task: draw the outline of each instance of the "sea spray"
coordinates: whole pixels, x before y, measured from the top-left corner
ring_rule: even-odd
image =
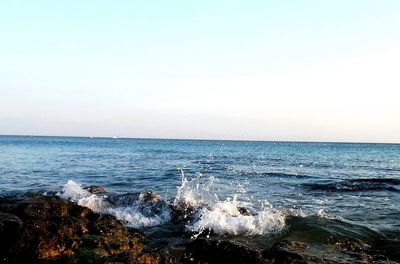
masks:
[[[66,183],[58,195],[63,198],[77,202],[80,206],[85,206],[96,212],[105,213],[113,215],[128,225],[134,227],[154,226],[163,224],[171,221],[171,208],[182,216],[178,219],[184,222],[188,231],[192,232],[194,238],[207,231],[219,234],[250,235],[267,235],[281,231],[285,225],[285,215],[282,211],[274,209],[267,201],[255,203],[251,201],[240,199],[238,193],[220,200],[213,188],[215,177],[204,178],[200,173],[189,180],[181,169],[181,185],[177,187],[177,193],[170,205],[151,192],[135,193],[119,195],[103,194],[92,194],[84,189],[78,184],[71,180]],[[154,201],[147,198],[151,194],[158,198]],[[241,189],[240,194],[246,194]]]
[[[215,233],[219,234],[250,235],[265,235],[278,232],[282,230],[285,224],[285,215],[279,211],[271,208],[262,206],[260,210],[254,213],[246,213],[248,209],[243,210],[245,204],[234,199],[227,199],[214,204],[201,208],[195,221],[188,225],[187,227],[195,233],[200,234],[207,230],[211,230]]]
[[[195,178],[189,181],[184,173],[182,169],[180,169],[181,175],[181,185],[177,187],[177,193],[173,202],[173,206],[184,207],[198,207],[213,203],[218,201],[218,197],[216,193],[212,191],[213,184],[216,179],[212,176],[205,179],[200,173],[197,173]]]
[[[194,238],[207,230],[219,234],[224,234],[226,233],[238,235],[265,235],[281,231],[285,224],[285,216],[280,210],[275,210],[266,202],[259,204],[259,210],[251,209],[255,207],[252,202],[238,200],[238,195],[236,194],[232,197],[228,197],[224,200],[219,200],[218,196],[213,192],[212,185],[215,179],[212,177],[205,179],[198,176],[189,181],[181,169],[182,184],[178,188],[177,194],[173,202],[174,206],[189,208],[193,215],[189,220],[187,224],[187,228],[194,233]],[[240,186],[240,193],[244,194],[243,186]]]
[[[71,180],[69,180],[63,187],[61,192],[57,193],[61,198],[70,200],[75,202],[79,205],[87,207],[96,212],[110,214],[116,217],[127,225],[136,228],[140,227],[160,225],[169,221],[170,219],[170,211],[168,206],[161,206],[154,207],[154,203],[150,203],[142,198],[145,196],[141,193],[135,196],[137,197],[136,201],[132,199],[133,195],[129,195],[129,203],[125,202],[111,203],[112,199],[106,195],[92,194],[85,190],[78,184]]]

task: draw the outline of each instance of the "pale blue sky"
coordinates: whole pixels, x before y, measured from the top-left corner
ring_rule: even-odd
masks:
[[[400,142],[400,1],[351,1],[187,1],[33,1],[3,0],[0,4],[0,134],[69,135],[98,136],[235,139],[388,142]]]

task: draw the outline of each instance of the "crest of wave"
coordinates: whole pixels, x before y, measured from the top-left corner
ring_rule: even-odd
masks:
[[[91,193],[84,189],[78,184],[70,179],[64,186],[63,184],[62,191],[57,193],[58,196],[64,199],[73,201],[74,202],[81,206],[87,207],[94,211],[99,212],[111,205],[106,201],[105,196],[99,196]]]
[[[271,207],[263,204],[259,210],[254,213],[243,213],[243,203],[237,201],[236,198],[232,199],[229,198],[224,201],[220,201],[214,204],[201,208],[198,214],[197,220],[187,227],[198,234],[208,230],[218,234],[223,234],[227,233],[237,235],[265,235],[278,232],[282,230],[285,224],[285,216],[282,212],[275,210]]]
[[[154,226],[164,223],[170,220],[170,213],[168,207],[163,208],[155,213],[150,213],[153,211],[152,204],[146,204],[143,200],[143,195],[132,195],[137,198],[137,200],[126,203],[113,204],[109,202],[107,195],[102,195],[92,194],[85,190],[78,184],[71,180],[70,180],[63,186],[62,191],[57,194],[57,195],[64,199],[67,199],[75,202],[79,205],[87,207],[94,211],[94,212],[103,213],[114,215],[118,219],[124,222],[129,226],[135,227]],[[128,195],[125,199],[129,199]]]
[[[250,202],[239,201],[237,195],[221,201],[213,191],[212,186],[215,179],[212,177],[204,180],[200,175],[189,181],[181,169],[182,179],[182,183],[173,202],[174,206],[189,208],[194,212],[194,216],[191,221],[187,224],[187,228],[195,233],[194,238],[206,231],[222,234],[263,235],[269,234],[281,231],[285,224],[285,215],[282,211],[275,210],[267,202],[261,203],[258,209],[249,210],[255,206]]]

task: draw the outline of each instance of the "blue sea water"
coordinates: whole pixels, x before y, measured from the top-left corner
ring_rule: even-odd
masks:
[[[94,185],[101,185],[113,193],[141,192],[150,190],[158,194],[166,201],[174,199],[184,179],[189,182],[196,183],[193,188],[201,192],[208,192],[219,201],[235,199],[248,203],[266,205],[296,215],[314,215],[342,221],[365,227],[395,239],[400,239],[400,144],[371,144],[231,141],[145,139],[53,137],[0,136],[0,194],[5,194],[32,191],[48,192],[60,190],[70,180],[83,186]]]

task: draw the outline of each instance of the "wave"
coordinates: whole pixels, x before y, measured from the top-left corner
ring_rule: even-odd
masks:
[[[227,200],[216,203],[210,206],[204,207],[198,212],[198,219],[189,225],[188,228],[199,235],[208,230],[208,232],[213,232],[221,235],[227,233],[236,235],[240,234],[245,235],[263,235],[272,234],[281,231],[285,224],[285,216],[282,211],[274,210],[268,206],[264,206],[261,210],[254,214],[249,214],[246,209],[243,209],[242,203],[234,199],[227,199]]]
[[[291,239],[308,243],[314,243],[333,244],[339,241],[351,240],[362,241],[365,243],[369,243],[378,239],[385,239],[386,237],[382,234],[365,226],[359,225],[338,219],[322,217],[315,215],[313,216],[307,216],[303,217],[299,216],[289,216],[287,219],[287,223],[288,227],[284,236],[287,239]]]
[[[278,178],[288,178],[303,179],[318,178],[315,176],[305,174],[293,173],[271,172],[258,171],[251,168],[249,169],[230,169],[234,172],[239,174],[240,175],[245,176],[249,176],[251,175],[263,177]]]
[[[136,193],[117,194],[104,192],[100,193],[91,193],[70,179],[58,194],[62,198],[72,200],[97,212],[110,214],[115,216],[129,226],[134,227],[150,227],[162,225],[177,225],[181,226],[194,237],[213,234],[222,235],[228,234],[237,235],[275,235],[287,231],[297,233],[296,228],[306,230],[314,222],[329,224],[326,229],[317,231],[316,236],[329,237],[329,232],[340,233],[351,229],[334,216],[327,215],[322,209],[315,213],[304,214],[301,210],[289,209],[276,209],[266,201],[246,199],[245,193],[240,193],[224,198],[220,198],[214,188],[214,184],[218,179],[211,177],[204,177],[199,174],[189,180],[181,169],[181,185],[177,187],[176,197],[167,201],[151,191]],[[399,179],[354,179],[335,182],[308,184],[307,188],[315,190],[331,190],[335,191],[342,190],[348,191],[377,189],[382,188],[393,188],[400,183]],[[344,234],[353,237],[357,237],[352,232]]]
[[[400,190],[393,186],[400,185],[400,179],[388,178],[372,178],[368,179],[351,179],[336,181],[331,181],[324,183],[309,183],[301,185],[306,188],[311,190],[328,191],[340,191],[344,192],[363,191],[383,191],[400,192]]]
[[[141,227],[159,225],[168,222],[170,219],[170,208],[158,198],[159,203],[154,200],[150,200],[148,192],[121,195],[105,194],[93,194],[83,188],[78,184],[71,180],[69,180],[58,194],[62,198],[67,199],[75,202],[79,205],[87,207],[96,212],[110,214],[115,216],[129,226],[137,228]]]
[[[212,188],[215,177],[202,178],[201,174],[189,181],[181,170],[181,184],[177,189],[177,193],[174,199],[168,203],[152,192],[131,193],[123,194],[101,193],[91,193],[70,179],[58,194],[62,198],[76,202],[97,212],[110,214],[115,216],[129,226],[134,227],[149,227],[169,223],[184,223],[186,230],[192,233],[194,237],[206,233],[244,235],[266,235],[281,231],[285,225],[285,215],[282,211],[274,209],[269,203],[265,201],[259,204],[240,200],[237,195],[221,200]]]
[[[268,203],[264,202],[258,210],[255,209],[255,205],[250,202],[240,201],[236,195],[229,197],[221,201],[211,188],[215,179],[214,177],[207,178],[197,177],[189,181],[186,177],[182,170],[182,183],[173,202],[174,206],[178,208],[182,208],[186,211],[190,207],[191,216],[186,217],[190,219],[186,227],[194,233],[196,237],[206,231],[221,234],[230,233],[228,234],[257,235],[263,235],[277,232],[283,229],[285,222],[285,216],[281,211],[275,210]]]
[[[268,177],[272,177],[289,178],[316,178],[313,176],[301,174],[290,174],[286,173],[272,172],[263,172],[261,173],[257,173],[257,175],[259,175]]]

